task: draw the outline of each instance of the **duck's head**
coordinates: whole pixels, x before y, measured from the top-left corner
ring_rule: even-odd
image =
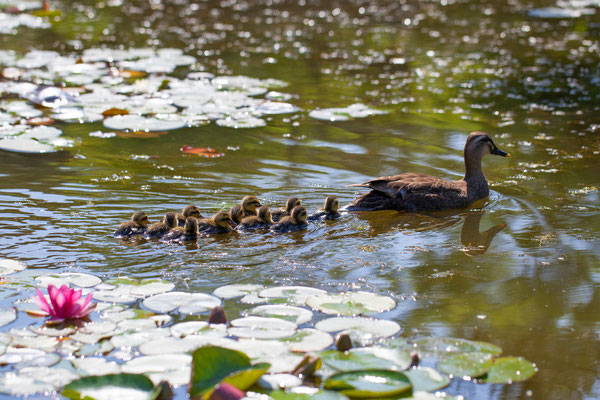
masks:
[[[324,208],[326,212],[337,212],[339,208],[339,202],[337,196],[327,196],[325,200],[325,203]]]
[[[240,222],[243,217],[243,210],[241,206],[240,205],[236,205],[230,208],[230,214],[233,222],[237,224],[241,223]]]
[[[186,234],[190,235],[194,235],[198,233],[198,222],[196,218],[194,217],[187,217],[186,220],[185,224],[185,228]]]
[[[200,210],[194,205],[189,205],[184,208],[183,207],[182,213],[186,218],[188,217],[201,218]]]
[[[230,214],[226,212],[217,212],[213,217],[213,221],[215,225],[216,226],[224,229],[229,228],[232,221]]]
[[[291,213],[291,218],[293,219],[294,223],[299,224],[305,223],[307,218],[307,212],[305,208],[301,206],[298,206],[293,209]]]
[[[138,225],[145,228],[149,223],[148,217],[146,213],[137,211],[133,214],[131,219]]]
[[[499,149],[494,143],[489,134],[480,131],[476,131],[469,134],[465,144],[464,153],[465,157],[474,157],[481,158],[487,154],[492,154],[506,157],[510,157],[510,154]]]
[[[301,205],[301,200],[296,197],[290,197],[286,202],[286,211],[291,212],[296,207],[302,206]]]
[[[167,212],[164,217],[163,219],[163,223],[165,223],[169,228],[173,228],[177,226],[178,224],[176,213],[172,212]]]
[[[242,200],[242,205],[241,203],[242,208],[244,211],[248,211],[252,213],[256,213],[256,209],[261,206],[261,204],[259,200],[254,196],[249,195],[251,196],[245,196]]]
[[[258,212],[258,218],[262,221],[270,223],[273,223],[270,208],[267,206],[262,206],[258,209],[257,214]]]

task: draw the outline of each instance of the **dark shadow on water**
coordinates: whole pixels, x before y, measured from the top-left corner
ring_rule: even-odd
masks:
[[[465,254],[474,256],[475,255],[481,255],[485,253],[494,237],[501,231],[506,228],[506,224],[498,224],[484,231],[480,231],[480,222],[485,210],[478,210],[476,211],[472,211],[466,214],[464,223],[461,232],[461,243],[464,247]]]

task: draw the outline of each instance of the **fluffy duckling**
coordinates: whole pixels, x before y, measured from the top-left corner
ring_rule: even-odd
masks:
[[[236,228],[236,230],[251,230],[263,228],[269,228],[273,223],[271,216],[271,212],[268,206],[261,206],[258,210],[258,216],[251,216],[244,218],[241,222]]]
[[[172,212],[167,212],[163,218],[162,222],[158,222],[153,224],[148,227],[144,235],[145,239],[158,238],[164,236],[170,230],[177,226],[177,217],[176,213]]]
[[[118,237],[125,237],[144,233],[149,223],[149,221],[146,213],[137,211],[133,214],[131,220],[123,223],[119,225],[113,236]]]
[[[291,215],[291,211],[296,207],[301,206],[301,200],[296,197],[290,197],[286,202],[286,204],[284,208],[279,209],[272,212],[272,217],[273,221],[277,222],[284,217]]]
[[[243,216],[244,218],[250,216],[257,216],[257,211],[256,213],[257,208],[261,206],[261,204],[259,200],[254,196],[245,196],[242,200],[241,206],[243,211]]]
[[[201,214],[199,208],[194,205],[189,205],[185,207],[184,207],[181,214],[177,214],[178,226],[185,226],[186,221],[188,217],[193,217],[197,219],[200,219],[204,217]]]
[[[217,233],[228,233],[232,231],[231,225],[232,221],[230,214],[226,212],[217,212],[212,218],[208,219],[204,219],[199,222],[198,226],[201,233],[206,233],[210,234]]]
[[[196,240],[198,235],[198,220],[194,217],[188,217],[183,228],[178,226],[172,229],[166,234],[162,237],[162,241],[174,242],[191,241]]]
[[[309,221],[320,220],[318,219],[333,220],[338,218],[342,215],[338,212],[339,206],[339,202],[337,196],[327,196],[325,200],[324,207],[318,211],[310,215],[307,219]]]
[[[237,225],[242,221],[243,217],[243,210],[241,205],[236,205],[230,208],[230,214],[233,224]]]
[[[304,229],[308,226],[307,220],[307,212],[305,208],[301,206],[298,206],[293,209],[290,216],[283,217],[279,222],[272,226],[272,230],[278,232],[282,233],[296,231]]]

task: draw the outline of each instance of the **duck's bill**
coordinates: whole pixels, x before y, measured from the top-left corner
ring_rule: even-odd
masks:
[[[494,148],[491,153],[492,154],[501,156],[506,157],[510,157],[510,154],[497,148]]]

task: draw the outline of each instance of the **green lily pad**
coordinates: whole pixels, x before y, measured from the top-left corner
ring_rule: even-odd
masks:
[[[108,374],[110,375],[84,377],[74,381],[65,386],[61,394],[70,399],[77,399],[111,400],[119,398],[152,400],[157,398],[160,392],[160,388],[154,386],[151,380],[144,375],[134,374]]]
[[[298,330],[292,337],[280,339],[280,341],[284,342],[292,352],[301,352],[320,351],[332,345],[334,341],[333,337],[329,334],[312,328],[306,328]]]
[[[348,397],[338,392],[327,390],[322,390],[315,388],[303,386],[304,387],[299,387],[286,391],[273,391],[268,394],[273,400],[314,400],[312,399],[321,400],[347,400]]]
[[[59,273],[57,274],[49,274],[40,276],[35,279],[38,286],[46,287],[50,284],[59,287],[64,284],[69,285],[67,286],[73,285],[84,288],[93,287],[103,282],[99,277],[90,274],[80,273]]]
[[[329,367],[339,371],[354,371],[370,369],[383,369],[401,371],[407,368],[410,363],[410,356],[407,352],[391,349],[373,347],[369,348],[359,348],[344,352],[332,350],[321,352],[320,356],[323,362]]]
[[[273,287],[264,289],[259,292],[259,297],[266,298],[273,303],[273,300],[280,299],[294,305],[304,305],[309,296],[326,294],[327,292],[323,290],[309,287],[299,286],[284,286],[280,287]]]
[[[377,295],[372,293],[359,291],[360,292],[353,292],[334,294],[326,294],[311,296],[306,299],[306,304],[313,309],[326,313],[331,314],[350,316],[372,314],[387,311],[395,307],[396,305],[395,301],[389,297]]]
[[[205,396],[210,393],[215,386],[221,382],[227,382],[240,389],[245,390],[252,386],[269,368],[271,364],[263,363],[251,365],[250,360],[246,355],[238,351],[212,346],[206,346],[198,349],[192,354],[192,367],[191,382],[189,388],[190,397],[201,396]]]
[[[450,380],[447,375],[443,375],[431,368],[427,367],[414,367],[403,372],[407,375],[412,385],[414,391],[433,391],[438,390],[447,386],[450,384]]]
[[[529,361],[521,357],[503,357],[501,358],[495,359],[487,374],[487,376],[482,380],[487,383],[495,383],[499,384],[512,383],[526,380],[533,376],[537,372],[537,367]]]
[[[437,367],[441,371],[459,378],[476,378],[485,374],[492,365],[492,355],[488,353],[483,353],[476,352],[472,353],[467,353],[449,354],[442,357],[438,363]]]
[[[418,339],[414,342],[417,346],[419,350],[432,352],[435,353],[462,353],[475,352],[488,353],[496,356],[502,354],[502,349],[494,344],[478,341],[473,341],[465,339],[445,337],[426,337]]]
[[[247,313],[250,315],[255,315],[263,317],[267,317],[278,318],[293,322],[296,324],[303,324],[308,322],[312,319],[313,313],[306,309],[298,307],[283,305],[261,305],[263,306],[258,306],[252,309]]]
[[[409,378],[401,372],[377,369],[345,372],[332,375],[324,382],[324,388],[339,391],[339,392],[352,398],[371,398],[375,397],[380,398],[397,396],[410,390],[411,386]]]
[[[318,322],[314,328],[327,332],[337,332],[342,331],[349,334],[360,341],[369,341],[392,336],[400,331],[401,327],[396,322],[388,320],[376,319],[364,317],[332,317]]]
[[[241,297],[251,293],[254,293],[263,288],[263,285],[253,284],[232,284],[220,287],[214,290],[213,294],[224,299],[231,299]]]
[[[167,354],[165,355],[155,355],[138,357],[130,360],[121,365],[121,370],[125,373],[140,374],[144,374],[156,384],[164,380],[173,385],[184,385],[189,383],[191,367],[191,356],[186,354]]]

